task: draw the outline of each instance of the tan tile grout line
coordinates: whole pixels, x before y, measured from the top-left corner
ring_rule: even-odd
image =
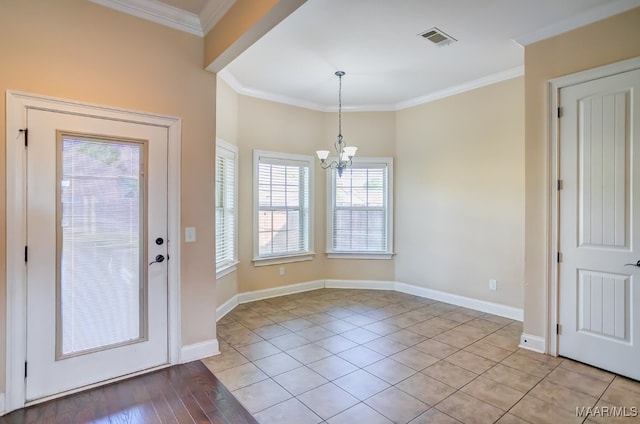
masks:
[[[557,357],[564,359],[559,362],[552,368],[535,384],[519,398],[519,400],[512,405],[500,418],[509,413],[517,404],[534,390],[538,386],[545,381],[545,380],[551,373],[562,365],[567,359],[559,356]],[[613,373],[613,377],[606,387],[599,396],[596,400],[592,406],[593,408],[601,400],[607,390],[615,380],[618,376]],[[506,357],[503,361],[517,353],[518,353],[518,349]],[[584,376],[588,376],[587,374],[581,373],[577,371],[568,370]],[[517,417],[528,423],[532,423],[531,422],[517,415]],[[567,390],[573,390],[560,384],[557,384]],[[589,417],[585,416],[581,422],[584,423]],[[534,397],[539,400],[544,401],[544,400],[537,397],[535,395],[531,394]],[[522,370],[521,372],[531,375],[534,375]],[[512,367],[506,364],[502,365],[518,370]],[[468,394],[473,397],[473,394]],[[502,364],[502,361],[498,363]],[[556,384],[555,382],[550,384]],[[472,382],[466,383],[468,384]],[[498,419],[496,422],[500,420]],[[477,376],[480,377],[481,375]]]
[[[500,361],[493,361],[492,359],[483,357],[477,354],[476,355],[489,360],[496,363],[492,367],[486,370],[480,374],[478,374],[471,380],[441,400],[435,405],[430,406],[437,409],[437,405],[459,392],[465,387],[482,376],[487,372],[492,369],[499,364],[501,364],[510,368],[515,369],[508,365],[502,364],[503,361],[512,356],[518,352],[516,349],[507,356]],[[464,351],[468,347],[477,342],[484,339],[490,335],[495,333],[500,330],[512,324],[510,323],[502,326],[493,331],[482,338],[464,347],[459,349],[458,351],[454,352],[443,358],[440,360],[445,360],[460,351]],[[498,421],[512,409],[521,399],[525,397],[528,392],[526,392],[523,396],[518,399],[518,401],[513,404],[509,410],[505,411],[494,423]],[[463,393],[480,401],[486,403],[499,409],[503,411],[502,409],[485,401],[474,396],[470,393],[463,392]],[[442,411],[438,410],[440,412],[452,418],[453,419],[457,420],[456,418],[449,415]],[[551,371],[548,372],[534,387],[538,385]],[[489,342],[486,342],[496,347],[500,348],[502,347],[494,345]],[[464,324],[465,323],[460,323],[456,328]],[[474,371],[468,370],[472,372],[476,374]],[[533,387],[529,390],[529,391],[533,390]],[[554,367],[555,369],[559,364]],[[447,384],[442,382],[440,383]],[[499,384],[501,383],[495,382]]]
[[[493,334],[508,326],[512,324],[512,321],[511,323],[507,323],[503,324],[502,325],[491,332],[487,334],[480,339],[477,340],[462,348],[459,348],[455,346],[452,346],[457,349],[457,351],[452,353],[447,356],[442,358],[438,358],[439,360],[438,362],[445,360],[456,353],[460,351],[463,351],[464,349],[472,344],[485,338],[492,334]],[[447,331],[453,330],[455,328],[462,326],[467,323],[476,319],[482,319],[488,314],[484,313],[481,315],[475,316],[474,315],[472,319],[462,322],[457,322],[458,325],[455,326],[447,329],[448,330],[443,331],[443,333]],[[433,315],[432,317],[416,323],[411,325],[416,325],[420,323],[424,322],[432,318],[447,314],[447,313],[452,312],[459,308],[460,307],[454,307],[454,308],[447,311],[445,311],[437,315]],[[411,311],[412,310],[420,309],[421,308],[425,306],[421,306],[420,308],[414,308],[400,314],[393,315],[384,319],[381,320],[379,319],[373,322],[381,322],[391,318],[394,316],[397,316]],[[393,359],[389,357],[399,353],[400,353],[414,347],[415,345],[411,346],[407,346],[406,348],[391,355],[385,355],[385,358]],[[440,403],[452,395],[460,391],[464,386],[463,386],[458,389],[452,388],[456,390],[450,395],[446,397],[441,400],[440,399]],[[392,385],[390,385],[390,387],[394,387],[401,383],[401,382],[407,380],[405,379],[402,380]],[[289,394],[294,398],[298,398],[295,396],[287,390],[284,387],[280,386],[281,387]],[[468,384],[470,383],[483,374],[477,374],[474,378],[467,383]],[[401,329],[397,331],[405,330],[411,332],[413,332],[407,328],[409,327],[399,327]],[[403,391],[403,393],[405,393],[409,396],[419,401],[421,401],[410,394]],[[429,409],[434,408],[437,406],[435,405],[430,405],[425,403],[425,405],[429,406]],[[518,351],[516,350],[502,360],[506,359]],[[285,401],[278,403],[270,406],[270,407],[264,409],[266,409],[275,406],[282,403],[287,401]],[[310,342],[304,345],[313,344],[317,342],[318,341],[308,341]],[[268,379],[272,379],[275,383],[279,385],[274,379],[274,377],[268,376]],[[378,338],[386,337],[386,335],[380,335],[379,333],[375,333],[379,336]],[[340,351],[337,353],[332,353],[332,356],[339,356]],[[358,404],[360,403],[365,403],[366,399],[362,400],[358,399],[359,400]],[[241,355],[243,354],[234,347],[232,348]],[[417,372],[413,374],[412,375],[412,376],[416,374],[417,373],[421,372],[423,370],[413,370]],[[287,330],[291,331],[292,333],[296,333],[298,332],[287,328]],[[349,318],[347,317],[339,318],[335,317],[339,320],[346,320],[343,318]],[[334,382],[337,378],[333,380],[328,380],[330,384]],[[493,346],[500,348],[500,346],[498,346],[494,345],[489,342],[485,342],[490,344]],[[354,311],[354,315],[357,314],[362,314],[362,313]],[[363,369],[363,367],[359,367],[358,365],[354,364],[352,365],[357,366],[358,366],[358,369]],[[434,338],[432,337],[428,337],[424,340],[428,340]],[[288,355],[286,350],[282,350],[282,352]],[[357,370],[355,370],[350,373],[346,374],[345,375],[345,376],[357,371]],[[356,328],[363,328],[363,326],[356,326]],[[253,363],[254,361],[249,360],[249,358],[245,358],[250,361],[249,362]],[[438,410],[439,412],[444,414],[447,415],[447,414],[443,412]],[[305,319],[304,316],[299,316],[300,318]],[[417,333],[415,333],[423,337],[427,337]],[[306,368],[309,364],[303,364]],[[482,402],[487,403],[486,402],[480,399],[477,400],[482,401]],[[356,403],[355,405],[350,406],[350,408],[357,405]],[[358,344],[359,346],[363,346],[363,344]],[[377,412],[384,416],[383,414],[377,411],[375,412]],[[336,333],[336,335],[342,334],[340,333]],[[301,329],[297,331],[301,331],[303,329]],[[483,357],[480,355],[476,355],[481,357]],[[442,382],[440,383],[447,384],[443,382]],[[297,396],[304,394],[302,393]],[[375,394],[371,396],[371,397],[376,395]],[[410,376],[406,378],[410,378],[411,376]],[[256,413],[260,412],[262,411],[258,411]],[[472,372],[475,374],[475,372],[471,371]],[[432,303],[436,303],[438,302],[434,302]],[[277,323],[275,324],[279,324],[281,323]],[[490,358],[486,358],[484,359],[488,359]],[[500,362],[496,362],[496,364],[498,363]],[[340,413],[342,412],[338,412],[338,414]],[[488,371],[487,369],[485,372]],[[344,376],[339,377],[340,378]],[[429,305],[424,305],[427,306]],[[444,342],[439,342],[442,343]],[[470,353],[472,352],[467,352]],[[314,389],[309,389],[312,390]],[[400,390],[402,389],[397,389]],[[390,417],[385,417],[388,418]]]
[[[506,327],[507,327],[513,323],[514,322],[509,322],[504,324],[489,333],[485,335],[480,339],[477,340],[462,348],[459,348],[455,346],[452,346],[457,349],[456,352],[454,352],[442,358],[438,358],[439,360],[435,363],[445,360],[451,356],[455,354],[460,351],[464,351],[465,348],[478,341],[482,340],[490,335],[495,333]],[[400,331],[405,330],[411,332],[408,328],[414,325],[420,324],[420,323],[428,321],[430,319],[444,315],[450,312],[454,312],[455,310],[460,308],[453,305],[451,306],[455,306],[453,308],[446,311],[441,312],[440,314],[436,315],[428,314],[433,316],[430,317],[432,318],[428,318],[422,321],[421,321],[414,323],[407,327],[398,327],[401,329],[397,331]],[[482,317],[485,317],[490,314],[483,313],[483,314],[475,316],[471,316],[472,318],[466,321],[461,322],[457,322],[457,325],[453,327],[449,328],[441,333],[440,334],[454,329],[462,326],[465,324],[469,323],[471,321],[478,319],[485,319]],[[372,323],[367,324],[363,326],[361,325],[357,325],[354,329],[366,327],[368,325],[372,324],[376,322],[382,322],[395,316],[401,315],[412,311],[430,305],[428,304],[424,305],[417,308],[411,308],[410,310],[397,314],[391,316],[383,319],[377,319]],[[452,395],[458,392],[465,386],[473,381],[483,374],[489,370],[485,370],[482,374],[478,374],[471,380],[466,384],[460,388],[456,389],[452,387],[452,389],[456,390],[448,396],[439,401],[441,402],[443,401]],[[383,359],[388,358],[392,360],[394,359],[390,358],[390,356],[392,356],[407,350],[415,347],[415,345],[411,345],[413,346],[407,346],[406,348],[394,353],[395,354],[389,355],[384,355]],[[295,396],[275,381],[274,377],[268,376],[269,377],[267,378],[272,380],[281,387],[289,394],[294,398],[298,398]],[[351,373],[345,374],[344,376],[338,377],[340,378],[353,373],[359,370],[363,370],[364,367],[361,367],[355,364],[352,365],[359,367],[357,368],[359,369],[352,371]],[[348,316],[340,318],[339,318],[329,314],[330,315],[334,317],[338,320],[347,321],[345,322],[352,323],[350,322],[345,319],[350,317]],[[403,381],[407,380],[406,379],[412,377],[410,376],[396,383],[389,386],[390,387],[395,387]],[[393,333],[391,333],[384,335],[380,335],[379,333],[375,333],[375,331],[371,331],[374,332],[376,335],[380,336],[376,338],[376,339],[385,337]],[[285,328],[295,334],[299,331],[303,330],[304,329],[300,329],[296,331],[294,331],[290,329],[285,326]],[[426,340],[429,340],[434,338],[432,337],[427,337],[417,333],[414,333],[419,335],[422,337],[426,337],[425,341]],[[423,401],[421,401],[410,394],[403,391],[403,393],[405,393],[409,396],[421,402]],[[358,399],[360,401],[356,404],[351,406],[350,408],[360,403],[365,403],[366,399],[362,400]],[[437,406],[435,405],[430,405],[423,402],[425,405],[429,406],[429,409],[434,408]],[[364,313],[360,312],[352,311],[355,313],[354,314],[350,316],[356,315],[364,315],[362,314]],[[308,341],[310,342],[304,345],[313,344],[319,341],[320,340],[315,340],[317,341]],[[506,359],[518,351],[516,350],[510,354],[502,360]],[[267,409],[287,401],[285,401],[278,403],[270,406],[270,407],[264,409]],[[333,357],[334,356],[338,356],[339,358],[339,352],[335,353],[331,352]],[[241,352],[239,352],[236,348],[232,346],[233,349],[238,353],[243,356]],[[278,347],[281,351],[289,356],[290,356],[287,352],[286,350],[282,350]],[[412,376],[424,370],[413,370],[417,372],[413,374],[412,375]],[[500,348],[502,347],[494,345],[493,344],[487,341],[486,343],[491,344],[491,345]],[[334,382],[337,378],[332,380],[328,380],[330,384]],[[358,346],[362,346],[367,347],[362,344],[363,343],[358,343],[356,347]],[[248,358],[245,358],[250,361],[249,362],[253,364],[254,361],[252,361]],[[297,316],[300,318],[305,319],[305,316]],[[441,303],[443,302],[433,302],[429,304]],[[309,364],[303,364],[304,367],[308,367]],[[344,333],[344,332],[340,333],[337,333],[334,335],[338,335]],[[276,322],[275,325],[276,324],[280,325],[281,323]],[[491,361],[496,362],[496,365],[501,362]],[[477,399],[485,403],[487,402],[480,400],[482,399]],[[443,412],[438,410],[439,412],[448,415]],[[486,359],[492,360],[491,359],[482,357]],[[267,338],[264,340],[268,342]],[[400,302],[393,302],[396,303],[402,303]],[[466,310],[468,308],[462,308]],[[477,374],[475,372],[471,371],[475,374]],[[447,383],[442,382],[441,383],[445,384]],[[299,396],[304,393],[302,393],[297,396]],[[255,413],[257,413],[262,411],[258,411]],[[476,355],[478,356],[483,357],[480,355]],[[375,394],[371,396],[371,397],[376,395]],[[499,325],[501,324],[497,323],[495,323]],[[366,365],[371,365],[374,363]],[[242,323],[238,324],[242,325]],[[366,331],[370,331],[372,330],[368,330]],[[340,413],[342,412],[338,412],[338,414]],[[363,371],[367,372],[366,370]],[[314,325],[316,325],[315,322]]]
[[[436,409],[441,413],[446,415],[451,418],[458,421],[456,418],[449,415],[445,412],[438,409],[437,408],[437,405],[443,402],[455,394],[459,392],[465,387],[469,384],[476,380],[481,376],[501,362],[494,361],[488,358],[483,357],[481,355],[476,355],[486,359],[488,359],[492,361],[492,362],[496,362],[492,367],[486,370],[481,374],[477,374],[471,370],[467,370],[472,372],[477,375],[471,380],[459,388],[455,389],[455,391],[439,401],[439,402],[435,404],[430,406],[430,408],[434,408]],[[509,324],[505,324],[488,334],[480,339],[469,344],[462,348],[458,348],[455,346],[458,350],[457,351],[450,354],[445,357],[440,359],[440,361],[446,360],[448,358],[461,351],[464,351],[464,349],[479,341],[484,339],[490,335],[495,333],[511,324],[510,322]],[[482,402],[487,403],[489,403],[485,401],[477,398],[471,394],[464,393]],[[474,319],[461,323],[460,322],[458,326],[451,328],[457,328],[468,322],[473,320]],[[502,360],[506,359],[511,356],[518,351],[516,350]],[[504,416],[507,412],[506,412],[500,416],[495,422],[496,422]],[[496,346],[490,343],[490,342],[486,342],[496,347],[500,347],[501,346]],[[481,316],[473,318],[476,319],[480,318],[483,316]],[[430,340],[434,338],[429,338],[426,340]],[[446,384],[445,382],[440,381],[441,383]],[[447,330],[445,331],[450,331],[451,329]],[[443,342],[439,342],[445,344],[447,344]],[[471,353],[473,352],[468,352]],[[420,372],[422,371],[417,371]],[[500,409],[502,408],[497,408]]]
[[[544,376],[518,399],[518,401],[514,402],[512,406],[507,410],[501,416],[496,422],[506,415],[523,399],[536,387],[554,370],[563,362],[559,362],[548,372]],[[515,416],[531,424],[531,422],[517,415]],[[514,354],[518,352],[518,349],[511,354],[504,359],[506,359],[510,357]],[[515,369],[508,365],[502,364],[505,366]],[[530,375],[534,375],[524,372],[526,371],[521,371]],[[474,395],[469,395],[472,396]]]
[[[341,317],[331,314],[325,311],[321,310],[313,314],[302,315],[298,315],[294,312],[288,312],[298,308],[296,307],[281,310],[290,313],[296,317],[292,319],[302,319],[310,322],[314,327],[317,326],[327,329],[323,326],[329,322],[325,322],[321,324],[305,319],[312,315],[317,315],[321,313],[330,316],[336,320],[346,322],[355,327],[352,330],[361,329],[372,332],[378,336],[375,340],[386,337],[393,333],[405,330],[425,338],[425,341],[434,339],[439,335],[465,325],[474,320],[483,319],[493,322],[500,326],[485,335],[461,348],[455,346],[451,346],[457,350],[444,357],[437,357],[438,361],[420,370],[416,370],[412,367],[408,367],[415,371],[409,376],[393,384],[391,384],[383,379],[389,386],[389,387],[381,391],[388,390],[388,388],[395,387],[404,381],[421,372],[425,369],[441,361],[445,361],[451,364],[460,367],[446,360],[459,352],[463,351],[468,353],[473,354],[496,363],[478,375],[475,371],[469,370],[463,367],[462,368],[475,374],[475,376],[459,388],[450,387],[455,390],[450,394],[437,402],[435,405],[431,405],[398,388],[400,390],[407,395],[429,407],[425,412],[435,408],[439,413],[450,416],[444,412],[439,410],[436,406],[450,397],[461,391],[466,386],[476,380],[481,376],[486,374],[490,370],[501,364],[506,367],[534,376],[540,379],[530,388],[506,411],[469,393],[463,392],[467,395],[473,397],[479,401],[505,412],[497,419],[499,420],[507,414],[524,398],[528,395],[550,375],[555,370],[564,362],[564,359],[551,367],[548,372],[545,373],[544,376],[538,377],[538,375],[530,374],[528,372],[520,370],[508,364],[504,364],[503,362],[517,353],[520,352],[520,349],[512,350],[509,348],[510,353],[499,361],[495,361],[491,358],[487,358],[478,353],[471,352],[466,350],[465,349],[474,344],[485,339],[490,336],[512,325],[518,321],[509,320],[505,323],[501,323],[489,320],[486,317],[492,314],[483,313],[478,315],[469,315],[471,319],[462,322],[456,321],[457,325],[453,327],[448,328],[437,335],[430,337],[411,331],[409,327],[423,323],[431,319],[453,312],[459,309],[463,309],[463,311],[457,311],[463,314],[469,309],[467,308],[447,304],[443,302],[434,301],[427,304],[422,304],[419,306],[412,306],[408,308],[402,304],[410,303],[411,299],[404,298],[401,300],[396,300],[389,302],[383,306],[366,310],[359,309],[358,311],[351,309],[347,306],[341,305],[335,308],[340,310],[345,309],[350,310],[353,314],[346,316],[340,313]],[[431,311],[428,314],[430,317],[407,326],[396,326],[400,329],[391,333],[380,334],[375,331],[369,330],[366,327],[378,322],[384,322],[398,316],[427,307],[436,304],[445,304],[451,307],[443,311]],[[376,351],[376,353],[383,355],[383,358],[370,364],[368,364],[362,367],[343,358],[339,354],[344,351],[336,352],[330,351],[331,355],[327,357],[335,356],[344,360],[350,363],[357,368],[357,369],[333,379],[330,379],[322,375],[328,382],[316,387],[331,383],[344,390],[333,381],[361,370],[367,372],[369,372],[363,368],[385,359],[390,359],[395,361],[392,356],[413,348],[418,344],[423,342],[421,342],[412,344],[397,352],[387,355]],[[378,317],[374,318],[366,314],[373,311],[393,306],[396,305],[401,309],[405,309],[404,311],[382,318],[378,315]],[[263,372],[268,377],[260,381],[271,380],[284,390],[291,398],[275,404],[254,413],[256,414],[270,408],[292,399],[296,399],[303,394],[316,388],[310,389],[296,396],[278,383],[275,378]],[[308,339],[298,334],[298,332],[305,330],[301,328],[295,331],[285,326],[281,325],[282,321],[280,322],[275,322],[269,325],[280,325],[289,332],[284,334],[295,334],[305,339],[306,343],[298,347],[309,345],[313,345],[326,338],[315,340]],[[352,317],[357,315],[361,315],[371,319],[374,319],[375,321],[361,325],[353,324],[348,318]],[[230,349],[234,351],[250,363],[252,364],[262,371],[260,367],[254,364],[255,362],[244,356],[237,348],[244,346],[245,345],[240,345],[236,346],[228,345]],[[369,398],[361,400],[359,398],[355,398],[359,401],[355,404],[350,406],[343,411],[338,412],[336,415],[356,406],[357,405],[363,403],[368,406],[365,401],[378,394],[372,394]],[[614,374],[614,378],[608,383],[606,387],[597,399],[594,406],[599,402],[606,391],[612,384],[616,377]],[[249,331],[253,332],[254,331],[244,326],[241,322],[237,321],[232,317],[229,318],[233,321],[230,324],[236,323]],[[285,350],[276,345],[274,345],[279,351],[294,359],[287,351],[292,349]],[[316,372],[308,366],[316,361],[309,363],[301,363],[301,366],[294,368],[297,369],[304,367]],[[370,341],[363,343],[356,342],[355,346],[346,350],[358,347],[368,348],[365,344]],[[328,330],[334,333],[331,337],[338,336],[346,332],[351,330],[347,330],[339,332],[335,332],[334,330]],[[259,317],[269,319],[268,317],[269,313],[256,312]],[[496,345],[490,341],[484,341],[488,344],[497,348],[504,349],[504,347]],[[259,337],[261,341],[265,341],[270,344],[273,345],[269,340],[254,333]],[[315,305],[302,305],[301,307],[314,309]],[[324,300],[321,299],[320,302],[325,303],[335,301],[330,299]],[[321,419],[313,410],[301,402],[306,407],[317,416]],[[574,370],[568,370],[583,375],[587,375]],[[296,303],[298,298],[303,298],[300,296],[295,299],[290,300]],[[274,355],[268,355],[259,359],[263,359]],[[537,361],[537,359],[531,358],[527,358],[533,361]],[[447,343],[436,340],[440,343],[447,345]],[[479,330],[484,330],[483,328],[473,327]],[[385,415],[374,409],[378,413],[383,416]],[[448,386],[445,382],[439,381],[443,384]],[[367,300],[376,300],[375,297]],[[429,354],[419,349],[422,353]],[[248,305],[256,302],[246,303]],[[285,373],[293,370],[286,370]],[[247,309],[252,309],[249,305]],[[434,312],[439,312],[439,313],[434,315]],[[589,417],[585,417],[583,421],[587,419]],[[286,296],[281,296],[281,298],[288,297]],[[246,345],[254,344],[252,342]],[[256,382],[247,385],[247,387]],[[408,366],[400,362],[400,364]],[[353,304],[348,306],[354,306]],[[388,323],[392,325],[396,324]],[[503,383],[495,382],[499,384]],[[567,390],[571,390],[568,387]],[[527,421],[525,418],[523,421]],[[326,418],[331,419],[332,417]]]

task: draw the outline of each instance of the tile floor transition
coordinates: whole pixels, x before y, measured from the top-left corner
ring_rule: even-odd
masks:
[[[587,418],[577,416],[576,408],[621,407],[626,415],[633,415],[640,406],[640,383],[566,359],[548,356],[517,348],[522,326],[520,322],[432,300],[392,291],[322,289],[239,305],[217,323],[221,354],[202,361],[260,423],[297,424],[326,422],[331,424],[434,423],[627,423],[640,422],[640,417],[613,418],[604,414],[593,414]]]

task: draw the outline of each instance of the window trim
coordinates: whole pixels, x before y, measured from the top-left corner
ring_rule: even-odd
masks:
[[[233,243],[233,257],[231,261],[219,267],[217,265],[217,257],[216,260],[216,280],[237,270],[237,265],[239,264],[238,243],[238,177],[239,155],[239,151],[238,147],[220,138],[216,137],[216,163],[219,150],[223,150],[232,155],[234,163],[234,170],[233,193],[235,204],[233,213],[234,227],[235,229]],[[217,179],[215,179],[217,175],[217,170],[214,176],[214,190],[216,189]],[[214,204],[215,202],[215,192],[214,194]]]
[[[306,155],[258,150],[253,150],[253,259],[252,259],[254,266],[262,266],[288,263],[312,260],[315,256],[314,245],[314,172],[314,159],[311,155]],[[303,252],[297,252],[289,254],[280,254],[260,257],[259,254],[258,218],[259,212],[259,184],[258,182],[260,158],[264,158],[277,161],[292,161],[303,162],[308,166],[309,172],[309,176],[308,197],[309,201],[308,212],[308,231],[307,238],[308,250]]]
[[[386,210],[387,242],[387,251],[381,252],[355,251],[351,252],[337,251],[333,250],[333,237],[335,198],[334,176],[337,172],[331,169],[327,174],[327,207],[326,214],[327,218],[326,227],[326,248],[325,253],[329,259],[361,259],[388,260],[392,259],[395,254],[393,244],[394,239],[393,232],[394,225],[393,210],[393,157],[353,157],[353,164],[359,167],[365,167],[377,164],[384,164],[387,168],[387,182],[385,190]]]

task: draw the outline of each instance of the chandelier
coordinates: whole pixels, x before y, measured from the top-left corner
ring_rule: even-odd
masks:
[[[329,159],[330,151],[328,150],[323,150],[315,151],[321,163],[321,167],[324,169],[337,169],[338,173],[338,176],[342,176],[343,170],[352,165],[352,160],[355,155],[358,148],[354,146],[347,146],[346,142],[343,138],[341,128],[342,92],[342,78],[346,73],[342,71],[338,71],[334,74],[339,77],[339,93],[338,128],[338,134],[336,142],[334,143],[334,147],[337,157]]]

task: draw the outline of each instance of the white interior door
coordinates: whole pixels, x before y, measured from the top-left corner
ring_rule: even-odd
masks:
[[[167,260],[154,262],[157,255],[167,256],[167,129],[163,127],[28,108],[27,115],[28,138],[27,157],[27,359],[26,400],[32,401],[168,363],[167,325]]]
[[[560,92],[560,104],[562,111],[560,122],[560,176],[563,186],[560,192],[560,250],[563,256],[559,273],[559,321],[561,329],[558,341],[558,354],[640,380],[640,265],[640,224],[640,111],[640,69],[563,88]]]

